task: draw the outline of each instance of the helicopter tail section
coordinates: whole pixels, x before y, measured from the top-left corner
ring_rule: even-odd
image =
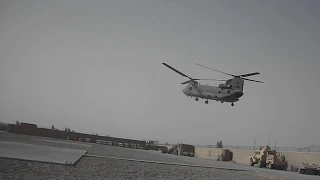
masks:
[[[231,86],[231,89],[237,89],[241,91],[243,91],[244,81],[243,79],[239,77],[234,77],[236,78],[231,79],[226,82],[226,84]]]

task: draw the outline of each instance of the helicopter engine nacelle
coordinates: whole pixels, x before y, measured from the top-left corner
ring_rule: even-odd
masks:
[[[231,89],[231,85],[223,84],[219,84],[219,88],[226,89]]]

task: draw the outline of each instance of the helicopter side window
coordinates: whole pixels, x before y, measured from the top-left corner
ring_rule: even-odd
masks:
[[[230,90],[229,90],[226,92],[230,94]]]
[[[189,87],[189,90],[192,90],[192,87]]]

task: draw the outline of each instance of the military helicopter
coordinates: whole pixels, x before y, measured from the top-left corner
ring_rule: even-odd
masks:
[[[252,81],[254,82],[263,83],[263,82],[245,78],[246,77],[261,74],[257,72],[240,75],[235,75],[227,73],[208,67],[195,63],[197,65],[209,69],[228,75],[232,76],[234,78],[226,80],[210,79],[204,79],[192,78],[186,75],[165,63],[161,63],[164,65],[179,74],[185,77],[189,78],[189,80],[182,83],[183,84],[188,84],[183,90],[184,94],[189,97],[195,97],[195,100],[198,101],[200,97],[202,99],[206,99],[205,103],[208,104],[210,100],[220,101],[221,103],[226,102],[230,102],[233,107],[235,102],[239,101],[239,98],[243,96],[243,92],[244,80]],[[225,81],[225,83],[219,84],[219,86],[200,85],[197,81],[200,80],[206,80],[221,81]]]

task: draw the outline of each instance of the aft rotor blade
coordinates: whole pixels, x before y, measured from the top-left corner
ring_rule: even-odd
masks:
[[[180,84],[184,84],[183,85],[188,83],[192,80],[187,80],[189,81],[186,81]]]
[[[265,83],[260,81],[244,78],[241,78],[244,80],[246,80],[260,83]]]
[[[161,63],[166,66],[177,73],[181,75],[190,79],[192,79],[192,78],[186,75],[172,67],[165,63]]]
[[[245,77],[261,74],[258,72],[253,72],[255,73],[251,73],[240,75],[241,77]]]
[[[186,84],[190,82],[191,81],[197,82],[195,81],[197,80],[206,80],[219,81],[226,81],[228,80],[224,80],[212,79],[191,79],[193,80],[189,80],[182,83],[180,84]]]
[[[195,63],[193,63],[199,66],[213,70],[221,73],[229,75],[234,77],[236,76],[225,72],[223,72],[218,70],[208,67]]]
[[[226,80],[211,79],[193,79],[196,80],[206,80],[219,81],[228,81]]]

